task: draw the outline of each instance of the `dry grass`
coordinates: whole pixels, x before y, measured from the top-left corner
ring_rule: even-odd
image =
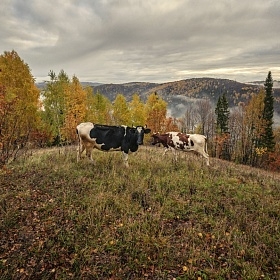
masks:
[[[162,157],[163,150],[155,147],[141,147],[140,151],[129,156],[130,168],[124,169],[120,153],[102,153],[94,150],[97,164],[94,166],[85,159],[77,164],[74,146],[35,152],[10,165],[10,170],[0,176],[1,189],[0,202],[0,279],[212,279],[279,279],[280,265],[280,183],[279,175],[211,158],[209,169],[205,164],[203,159],[191,154],[183,154],[177,163],[173,162],[172,154]]]

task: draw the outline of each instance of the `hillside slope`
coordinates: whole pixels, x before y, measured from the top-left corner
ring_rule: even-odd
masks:
[[[215,105],[220,95],[226,93],[230,108],[231,107],[235,106],[242,102],[246,103],[254,93],[258,93],[262,85],[256,84],[249,84],[241,83],[231,80],[225,79],[203,78],[192,78],[194,79],[189,79],[159,84],[153,83],[140,82],[120,84],[105,84],[94,86],[92,87],[95,92],[100,92],[113,101],[118,93],[124,94],[129,102],[133,94],[138,93],[144,101],[150,93],[156,92],[168,103],[168,107],[173,117],[180,117],[184,112],[187,105],[191,102],[195,102],[195,100],[203,98],[209,98],[211,102]],[[280,114],[280,88],[274,88],[275,104],[275,113]]]
[[[76,146],[65,146],[60,148],[40,149],[13,162],[0,175],[0,279],[117,279],[143,280],[168,279],[264,279],[278,280],[280,271],[280,184],[279,174],[211,158],[209,168],[202,159],[191,153],[181,153],[176,164],[171,153],[163,156],[163,148],[152,146],[143,146],[129,157],[130,169],[124,168],[121,152],[103,153],[94,149],[93,155],[97,165],[90,164],[85,158],[76,163]]]

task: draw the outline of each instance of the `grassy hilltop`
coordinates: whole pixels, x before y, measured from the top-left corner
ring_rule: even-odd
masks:
[[[181,154],[179,161],[175,164],[171,153],[163,157],[163,148],[142,146],[138,152],[129,156],[130,169],[124,169],[121,153],[105,153],[94,151],[97,164],[94,166],[85,159],[76,164],[76,147],[69,147],[37,151],[30,155],[23,156],[0,174],[0,279],[171,279],[279,279],[280,271],[280,175],[211,158],[209,169],[203,159],[191,154]]]

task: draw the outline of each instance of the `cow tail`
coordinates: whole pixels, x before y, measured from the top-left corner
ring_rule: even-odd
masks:
[[[78,129],[76,127],[76,132],[78,140],[78,144],[80,147],[80,143],[81,141]]]
[[[208,139],[205,135],[205,145],[204,149],[205,147],[205,151],[208,155],[208,149],[207,145]]]

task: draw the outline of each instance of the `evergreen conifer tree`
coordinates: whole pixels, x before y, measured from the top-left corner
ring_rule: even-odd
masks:
[[[273,86],[273,81],[272,76],[270,70],[264,84],[265,90],[264,107],[263,114],[263,118],[265,122],[264,132],[262,136],[262,141],[263,147],[266,147],[269,152],[273,151],[275,147],[275,144],[273,130],[273,121],[274,107]]]
[[[228,132],[229,111],[229,109],[228,102],[226,98],[225,93],[223,93],[223,95],[219,97],[215,110],[215,114],[217,115],[217,127],[218,133],[222,134],[223,133]]]

